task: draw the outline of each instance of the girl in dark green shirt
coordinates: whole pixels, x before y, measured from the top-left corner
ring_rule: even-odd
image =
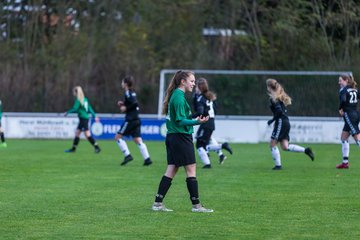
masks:
[[[78,126],[76,130],[72,148],[64,151],[68,153],[75,152],[80,140],[80,135],[83,131],[85,135],[89,142],[94,146],[95,152],[95,153],[99,153],[101,150],[94,138],[91,135],[91,133],[89,129],[89,115],[90,113],[94,119],[98,122],[99,120],[96,116],[96,115],[93,109],[88,100],[84,95],[82,88],[78,86],[73,89],[73,93],[76,98],[73,107],[65,113],[65,117],[66,116],[70,113],[76,113],[78,114],[79,122]]]
[[[195,154],[192,136],[193,130],[193,125],[197,125],[208,121],[209,117],[200,116],[195,119],[192,119],[191,109],[185,98],[185,92],[191,92],[195,84],[195,77],[193,72],[187,71],[177,71],[173,77],[167,90],[163,108],[163,111],[166,115],[166,125],[168,132],[167,131],[166,141],[167,159],[168,165],[165,173],[160,182],[152,210],[157,211],[173,211],[165,207],[163,200],[171,185],[172,180],[181,166],[185,168],[187,177],[186,179],[187,187],[192,205],[192,212],[213,212],[213,210],[205,208],[200,204],[198,190],[198,184],[196,176],[196,169]]]

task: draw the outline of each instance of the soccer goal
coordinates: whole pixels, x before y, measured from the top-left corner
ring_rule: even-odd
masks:
[[[265,83],[266,79],[271,78],[277,79],[284,87],[288,94],[292,97],[293,101],[291,108],[291,116],[300,116],[329,117],[337,116],[338,94],[339,89],[338,82],[338,76],[345,73],[352,74],[352,71],[267,71],[245,70],[217,70],[189,69],[195,73],[196,78],[203,77],[208,80],[210,87],[218,96],[217,101],[220,107],[217,115],[236,116],[260,116],[269,115],[268,100]],[[162,69],[160,73],[159,95],[158,102],[158,119],[163,118],[162,111],[162,105],[166,89],[173,75],[179,69]]]

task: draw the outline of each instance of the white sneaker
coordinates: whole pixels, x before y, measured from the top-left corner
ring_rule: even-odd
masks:
[[[215,211],[213,209],[209,209],[205,208],[200,204],[195,204],[194,206],[193,204],[192,211],[193,212],[203,212],[210,213]]]
[[[152,206],[152,210],[155,211],[159,211],[170,212],[174,210],[166,208],[164,204],[160,202],[155,202]]]

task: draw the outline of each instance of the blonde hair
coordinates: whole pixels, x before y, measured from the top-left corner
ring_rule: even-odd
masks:
[[[266,82],[268,94],[271,100],[275,102],[276,102],[280,101],[284,103],[285,106],[291,105],[292,101],[292,100],[284,90],[284,89],[281,84],[278,83],[277,80],[273,79],[267,79]]]
[[[174,90],[180,86],[182,80],[186,80],[189,76],[194,75],[194,73],[190,71],[188,71],[178,70],[174,75],[166,91],[165,100],[164,98],[162,114],[167,114],[168,110],[168,104],[170,100],[170,98]]]
[[[344,74],[340,75],[340,77],[341,78],[345,81],[347,81],[347,85],[354,89],[357,89],[357,82],[355,81],[353,76],[351,75],[353,74]]]
[[[74,96],[78,99],[82,106],[83,104],[84,106],[84,100],[85,96],[83,91],[81,87],[80,86],[76,86],[75,88],[74,86],[73,92]]]
[[[216,100],[216,94],[209,90],[208,83],[206,79],[204,78],[199,78],[196,83],[198,87],[198,88],[203,95],[209,100],[214,101]]]

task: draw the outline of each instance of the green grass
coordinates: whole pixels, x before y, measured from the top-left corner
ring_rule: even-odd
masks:
[[[207,207],[213,208],[215,212],[210,214],[192,213],[185,182],[185,173],[183,169],[179,171],[165,200],[166,207],[173,208],[174,212],[154,212],[150,210],[161,177],[166,167],[165,150],[163,142],[147,142],[154,165],[144,168],[138,149],[132,141],[128,144],[135,160],[123,167],[118,166],[123,157],[115,142],[111,141],[101,141],[102,152],[96,155],[88,142],[82,140],[76,154],[66,154],[62,151],[71,145],[71,141],[39,140],[8,140],[8,148],[0,149],[0,239],[328,239],[358,239],[360,235],[360,173],[359,150],[355,145],[351,146],[351,168],[347,170],[338,170],[334,168],[341,158],[341,146],[324,144],[312,145],[316,158],[312,163],[305,154],[282,152],[283,171],[272,171],[273,162],[267,144],[233,144],[234,155],[228,157],[224,165],[217,165],[217,156],[211,153],[213,169],[202,169],[199,161],[198,176],[201,202]]]

